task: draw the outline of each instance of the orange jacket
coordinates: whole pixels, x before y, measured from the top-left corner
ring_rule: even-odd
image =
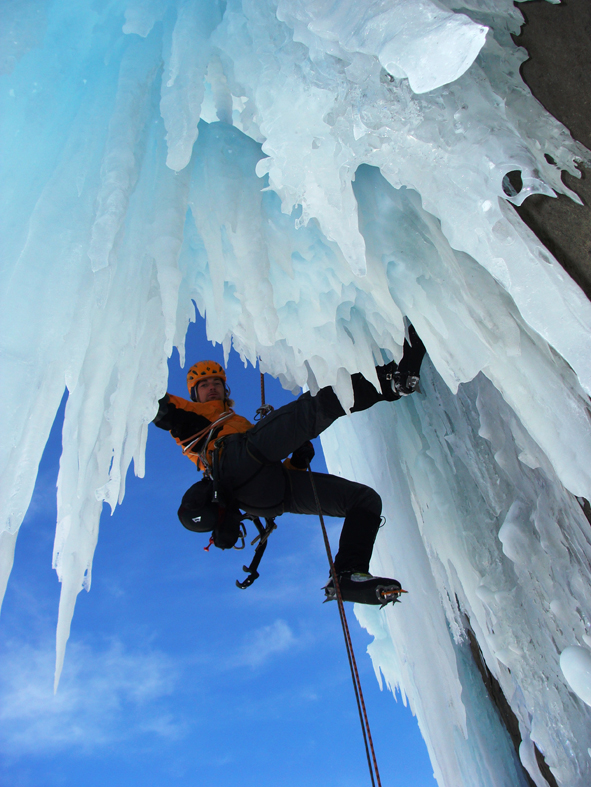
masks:
[[[207,443],[207,460],[211,463],[211,454],[215,440],[226,435],[245,432],[255,426],[245,418],[236,414],[222,401],[212,401],[204,403],[193,402],[174,395],[167,394],[160,401],[160,408],[154,422],[158,426],[169,431],[188,457],[197,465],[200,470],[205,470],[198,454],[204,447],[204,443],[213,425],[219,421]]]

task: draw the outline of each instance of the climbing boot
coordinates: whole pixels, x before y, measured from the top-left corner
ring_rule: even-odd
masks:
[[[420,379],[418,375],[404,375],[398,369],[393,376],[393,386],[398,394],[401,396],[408,396],[416,391],[420,391],[419,385]]]
[[[346,571],[338,574],[338,581],[342,599],[349,602],[383,606],[390,602],[394,603],[398,601],[401,594],[405,592],[397,580],[383,577],[373,577],[370,573]],[[324,601],[330,601],[337,598],[336,591],[332,577],[324,588],[326,597]]]
[[[397,364],[393,361],[392,361],[385,365],[376,367],[376,371],[380,385],[382,395],[386,401],[395,401],[401,398],[401,394],[397,390],[396,386]]]
[[[376,371],[380,385],[382,394],[387,401],[395,401],[404,396],[408,396],[416,391],[420,391],[420,378],[418,374],[411,374],[400,369],[394,361],[392,361],[384,366],[376,367]]]

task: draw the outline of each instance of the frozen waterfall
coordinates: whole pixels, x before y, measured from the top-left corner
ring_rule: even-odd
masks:
[[[77,594],[89,587],[102,505],[122,502],[129,463],[143,476],[147,429],[167,382],[167,357],[182,344],[196,305],[207,320],[208,337],[270,373],[292,390],[333,385],[345,407],[353,403],[348,374],[359,371],[376,383],[374,364],[400,357],[408,318],[428,348],[421,395],[337,422],[322,438],[329,470],[375,486],[384,499],[387,524],[379,536],[374,565],[413,588],[402,605],[381,611],[358,609],[359,620],[375,638],[369,649],[377,672],[407,699],[419,719],[440,787],[526,785],[526,770],[537,787],[545,787],[536,747],[560,787],[584,787],[590,783],[591,529],[577,498],[591,499],[591,304],[511,207],[534,193],[573,195],[560,178],[591,156],[533,97],[518,73],[526,53],[512,42],[523,18],[512,0],[115,0],[29,0],[5,5],[0,67],[1,195],[0,335],[3,427],[0,435],[1,511],[0,589],[8,583],[17,531],[30,502],[41,454],[65,389],[68,393],[59,479],[54,564],[62,586],[58,623],[56,683],[60,674]],[[519,752],[484,687],[483,674],[499,685],[520,737]],[[520,192],[509,186],[506,174],[521,171]]]

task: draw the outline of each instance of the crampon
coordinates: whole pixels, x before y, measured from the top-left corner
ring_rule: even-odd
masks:
[[[356,573],[342,573],[338,578],[341,595],[344,601],[373,605],[385,606],[389,603],[399,602],[401,594],[408,592],[401,588],[400,584],[397,580],[381,577],[374,577],[368,574]],[[335,600],[337,596],[332,577],[325,587],[325,602]]]

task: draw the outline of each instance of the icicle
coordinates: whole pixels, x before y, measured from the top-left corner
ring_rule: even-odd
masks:
[[[172,33],[169,53],[166,58],[160,109],[167,131],[168,152],[167,165],[173,170],[180,171],[189,163],[194,142],[197,138],[201,104],[204,96],[203,80],[209,59],[209,36],[221,19],[217,3],[206,0],[179,0],[177,18]]]

